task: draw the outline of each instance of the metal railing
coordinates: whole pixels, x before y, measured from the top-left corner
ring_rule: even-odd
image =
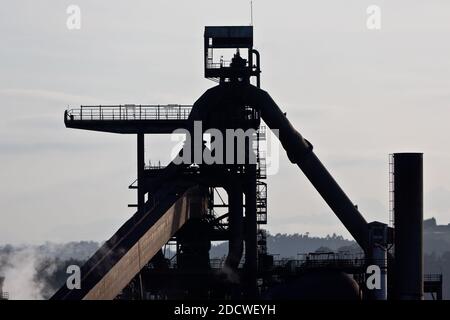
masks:
[[[144,165],[144,170],[161,170],[167,167],[166,165],[163,165],[159,163],[160,164],[154,164],[154,165],[152,164]]]
[[[360,269],[366,267],[368,263],[367,259],[359,258],[354,259],[336,259],[332,260],[324,259],[317,260],[289,259],[274,260],[274,267],[279,267],[284,268],[301,270],[314,269],[326,268],[351,269]],[[213,269],[222,269],[225,265],[225,258],[214,258],[210,260],[210,267]],[[243,257],[239,264],[239,268],[244,267],[245,261],[245,257]],[[171,261],[170,268],[176,268],[177,266],[176,261]]]
[[[226,258],[212,258],[214,259],[210,259],[210,268],[213,269],[221,269],[225,267]],[[174,260],[169,261],[169,268],[172,269],[176,269],[178,266],[175,258]],[[240,262],[238,268],[243,268],[244,266],[245,260],[243,257]]]
[[[227,68],[231,66],[231,61],[226,60],[228,61],[222,60],[224,61],[218,62],[212,62],[208,61],[207,66],[206,64],[207,69],[214,69]]]
[[[305,257],[296,259],[275,259],[273,266],[276,268],[288,269],[292,271],[301,271],[313,269],[330,268],[353,270],[357,270],[365,268],[368,264],[368,260],[360,257],[360,255],[349,256],[346,257],[324,258],[317,259]],[[210,267],[213,269],[220,269],[224,267],[226,259],[224,258],[216,258],[210,259]],[[169,268],[173,269],[177,268],[177,264],[176,259],[170,259]],[[433,279],[441,279],[442,275],[425,275],[425,279],[429,276],[434,280],[431,281],[439,281]],[[243,268],[245,263],[245,255],[239,263],[239,268]],[[379,262],[382,263],[386,261],[374,261],[370,260],[371,264]]]
[[[81,120],[186,120],[188,118],[193,106],[187,105],[101,105],[97,106],[82,106],[77,109],[70,109],[65,112],[66,121]]]
[[[424,274],[424,281],[431,282],[442,282],[443,276],[442,278],[442,274]]]
[[[395,195],[394,184],[395,180],[394,163],[394,158],[393,154],[389,154],[389,225],[390,227],[394,227],[394,199]]]
[[[345,268],[356,269],[365,267],[369,261],[362,255],[356,254],[328,253],[313,253],[311,254],[299,254],[297,259],[283,259],[274,261],[274,266],[279,267],[295,269],[307,269],[330,268]],[[371,263],[375,263],[380,262],[382,263],[386,261],[371,261]]]

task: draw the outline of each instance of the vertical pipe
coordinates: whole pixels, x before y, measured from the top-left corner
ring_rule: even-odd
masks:
[[[228,255],[224,264],[233,271],[237,271],[243,252],[243,195],[241,186],[238,181],[234,181],[228,186],[227,190],[229,202],[229,234],[230,232],[229,241],[229,250]]]
[[[423,299],[423,153],[396,153],[393,158],[394,160],[394,216],[395,238],[395,264],[394,268],[395,284],[395,294],[397,299],[408,300],[418,300]]]
[[[369,232],[369,246],[368,255],[371,266],[378,266],[380,271],[379,284],[380,286],[375,288],[371,288],[368,292],[368,299],[379,300],[387,300],[387,246],[389,241],[388,230],[388,225],[380,222],[375,221],[368,224]]]
[[[144,142],[145,142],[143,133],[138,133],[137,136],[137,180],[138,189],[137,195],[138,209],[139,213],[143,209],[145,201],[144,177],[145,157],[145,153]]]
[[[374,255],[377,260],[378,260],[381,272],[380,278],[381,284],[381,288],[378,292],[378,297],[377,295],[378,300],[387,300],[387,248],[382,246],[378,246],[374,251]]]
[[[138,133],[137,136],[137,179],[138,177],[137,184],[138,187],[137,192],[138,208],[138,212],[142,213],[145,203],[145,195],[144,180],[145,158],[145,138],[144,133]],[[139,272],[138,283],[139,296],[140,300],[144,300],[144,290],[142,276],[141,272]]]
[[[139,296],[140,300],[144,300],[144,289],[142,277],[142,273],[140,271],[139,273]]]
[[[436,296],[436,300],[437,300],[441,301],[442,299],[442,274],[441,276],[441,284],[438,289],[437,292]]]
[[[374,289],[374,300],[387,300],[387,247],[380,245],[375,245],[372,249],[372,253],[373,263],[377,265],[380,269],[381,274],[380,275],[380,289]]]
[[[252,164],[247,166],[248,170],[248,179],[245,192],[245,264],[247,284],[247,296],[250,298],[256,298],[256,283],[257,279],[256,275],[257,271],[257,244],[256,240],[257,234],[257,213],[256,196],[257,198],[256,189],[256,165]]]
[[[0,277],[0,300],[2,299],[3,295],[3,287],[4,279],[5,279],[4,277]]]
[[[260,88],[261,83],[260,82],[260,75],[261,71],[260,66],[260,56],[259,52],[255,49],[252,49],[251,53],[256,55],[257,76],[256,74],[257,80],[257,88]]]

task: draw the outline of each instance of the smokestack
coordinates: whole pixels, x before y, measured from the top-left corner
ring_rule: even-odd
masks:
[[[419,300],[423,299],[423,153],[397,153],[393,155],[394,175],[394,219],[395,237],[394,290],[396,299],[407,300]]]

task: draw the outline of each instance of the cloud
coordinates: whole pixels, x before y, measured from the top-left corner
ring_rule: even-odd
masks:
[[[73,101],[84,101],[88,104],[100,104],[103,102],[97,98],[89,96],[79,95],[58,91],[53,91],[37,89],[0,89],[0,95],[4,95],[9,97],[20,98],[27,98],[52,101],[60,103],[73,103]]]

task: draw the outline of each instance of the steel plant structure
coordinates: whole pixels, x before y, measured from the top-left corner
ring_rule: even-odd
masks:
[[[66,127],[88,130],[137,135],[137,180],[129,186],[137,192],[137,212],[81,267],[81,289],[71,290],[64,286],[54,294],[53,299],[235,299],[258,298],[308,298],[421,299],[423,295],[422,256],[422,154],[399,154],[394,156],[395,188],[395,226],[399,235],[395,240],[395,252],[390,250],[394,243],[394,228],[379,222],[368,223],[314,153],[312,144],[297,131],[267,92],[260,88],[260,53],[253,48],[253,26],[205,27],[204,40],[204,76],[219,83],[207,91],[191,106],[165,105],[84,106],[66,111],[64,117]],[[261,119],[272,130],[278,130],[279,139],[291,162],[299,167],[363,250],[364,256],[359,259],[316,259],[311,255],[302,261],[280,264],[267,252],[264,230],[260,227],[267,223],[267,191],[264,154],[258,146],[266,134]],[[246,161],[221,164],[204,164],[196,160],[193,146],[199,144],[205,148],[202,132],[194,134],[196,121],[201,121],[203,132],[213,128],[223,133],[228,129],[253,129],[252,139],[245,140],[244,151]],[[146,134],[169,134],[180,127],[191,133],[192,143],[184,145],[177,158],[166,166],[146,166],[144,156],[144,139]],[[369,290],[364,286],[367,265],[377,265],[381,273],[379,289]],[[212,241],[228,241],[228,254],[224,262],[210,259],[209,252]],[[169,260],[163,249],[169,244],[175,244],[174,254]],[[216,55],[231,52],[233,56],[229,62]],[[354,274],[359,281],[360,287],[344,273]],[[188,154],[189,161],[176,161]],[[319,283],[330,283],[334,291]]]

